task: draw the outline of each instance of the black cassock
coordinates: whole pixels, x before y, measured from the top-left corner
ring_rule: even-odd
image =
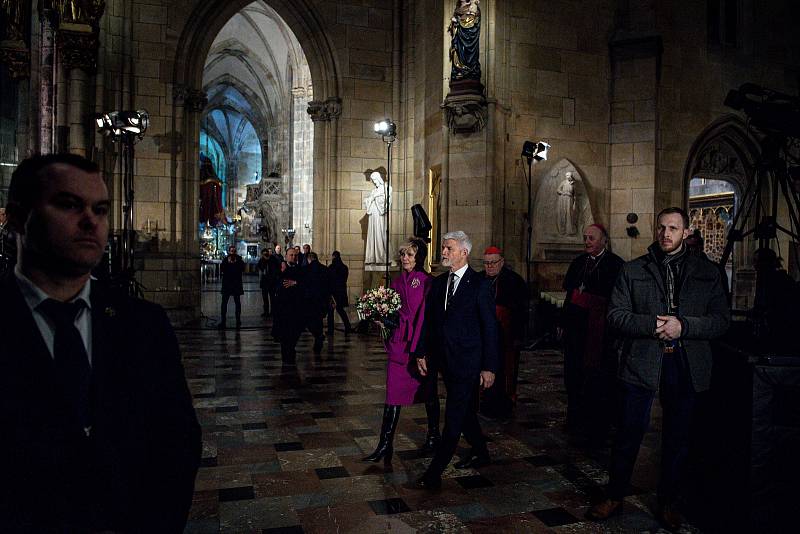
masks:
[[[606,329],[606,312],[615,281],[624,262],[620,257],[607,250],[596,258],[584,252],[572,261],[566,274],[563,287],[567,294],[561,316],[561,325],[564,331],[565,381],[568,397],[567,424],[571,429],[579,429],[587,424],[598,432],[591,432],[598,440],[608,423],[603,415],[607,410],[616,369],[616,360],[613,353],[613,337]]]

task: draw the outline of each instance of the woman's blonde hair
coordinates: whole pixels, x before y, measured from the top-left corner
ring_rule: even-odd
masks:
[[[401,244],[398,252],[401,256],[409,249],[413,249],[415,256],[415,263],[414,270],[421,271],[425,271],[425,261],[427,257],[427,248],[424,241],[422,239],[414,237]]]

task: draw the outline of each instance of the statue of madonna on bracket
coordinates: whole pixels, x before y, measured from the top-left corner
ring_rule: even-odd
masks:
[[[479,58],[481,15],[479,5],[481,0],[458,0],[448,28],[451,39],[449,54],[451,69],[449,92],[442,106],[446,124],[452,133],[469,133],[481,131],[485,125],[487,117],[486,101],[484,95],[484,88],[481,82],[481,70]]]

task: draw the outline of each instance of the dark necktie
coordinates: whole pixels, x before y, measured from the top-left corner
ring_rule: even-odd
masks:
[[[47,299],[40,304],[38,308],[42,313],[52,320],[55,325],[53,352],[57,378],[65,403],[74,419],[74,424],[88,435],[90,427],[89,403],[90,375],[91,371],[85,346],[80,333],[74,323],[76,317],[85,305],[84,301],[80,300],[70,303],[65,303],[51,299]]]
[[[457,276],[455,273],[451,272],[449,276],[447,292],[446,300],[445,305],[446,310],[454,294],[455,288],[455,283]]]

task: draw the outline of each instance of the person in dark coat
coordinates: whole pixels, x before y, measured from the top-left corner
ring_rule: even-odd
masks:
[[[505,419],[509,417],[516,402],[516,391],[519,367],[520,353],[523,342],[527,320],[528,298],[527,285],[522,277],[506,266],[501,249],[493,245],[485,250],[483,261],[485,270],[481,273],[489,280],[495,303],[495,313],[498,323],[501,357],[496,380],[496,386],[488,389],[484,392],[481,413],[490,418]]]
[[[273,288],[275,281],[274,274],[270,267],[272,252],[271,248],[264,248],[260,259],[256,266],[260,276],[259,285],[261,290],[263,303],[263,310],[262,317],[269,317],[271,313],[270,301]]]
[[[235,245],[228,246],[228,255],[223,259],[220,267],[221,275],[221,288],[222,298],[220,328],[226,328],[227,309],[229,299],[233,296],[235,307],[236,328],[241,328],[241,302],[240,297],[244,294],[242,278],[245,267],[242,257],[237,254]]]
[[[332,259],[328,269],[330,280],[331,293],[335,303],[335,311],[339,316],[344,324],[345,334],[350,334],[353,330],[347,313],[345,309],[349,306],[349,301],[347,291],[347,282],[349,274],[349,269],[343,262],[339,251],[332,252]],[[328,310],[327,324],[328,334],[331,335],[334,333],[334,307]]]
[[[323,319],[330,309],[331,299],[330,282],[328,268],[320,263],[316,252],[310,251],[305,254],[307,265],[303,269],[303,290],[305,298],[304,306],[305,314],[305,326],[314,338],[313,352],[318,355],[322,349],[324,339],[323,330]]]
[[[303,274],[300,267],[297,263],[297,250],[289,247],[286,254],[286,266],[282,271],[278,279],[276,295],[277,304],[275,322],[276,336],[281,345],[281,353],[283,362],[288,363],[294,362],[296,358],[296,344],[305,326],[305,319],[306,315],[304,297],[302,286]]]
[[[9,222],[17,234],[18,261],[14,270],[0,279],[0,446],[0,532],[182,532],[191,506],[194,482],[201,456],[201,436],[184,375],[177,338],[162,307],[110,291],[103,283],[91,279],[90,273],[100,260],[109,235],[109,193],[95,163],[73,154],[34,156],[22,162],[14,172],[8,194]]]
[[[275,248],[268,261],[268,272],[272,280],[272,284],[270,290],[270,294],[272,306],[272,337],[276,340],[279,338],[280,308],[277,304],[278,283],[285,264],[285,260],[282,252],[282,248],[280,244],[275,244]]]
[[[697,394],[708,389],[711,381],[712,354],[710,340],[723,336],[730,322],[730,312],[719,270],[709,261],[687,253],[683,240],[689,235],[689,217],[682,208],[672,207],[661,211],[657,218],[657,241],[648,247],[648,253],[624,265],[613,289],[608,314],[609,325],[618,330],[623,338],[620,368],[621,415],[612,450],[607,499],[592,507],[586,515],[591,519],[602,520],[620,511],[628,488],[641,443],[650,421],[650,412],[656,391],[659,391],[662,410],[662,445],[657,518],[672,531],[680,529],[682,519],[674,507],[678,495],[689,446],[691,425]]]
[[[584,227],[583,235],[585,252],[576,257],[569,266],[563,284],[566,296],[560,319],[560,332],[564,345],[564,379],[567,392],[567,430],[574,435],[588,439],[591,445],[600,445],[604,442],[611,423],[612,403],[616,372],[616,355],[614,349],[614,336],[606,326],[606,316],[610,297],[617,276],[625,261],[608,249],[608,235],[605,227],[599,224],[592,224]]]
[[[420,374],[426,376],[441,369],[447,392],[444,428],[441,441],[432,460],[423,476],[416,483],[416,487],[423,489],[438,489],[441,485],[441,475],[451,460],[462,433],[472,448],[468,456],[455,464],[457,468],[479,467],[490,463],[489,455],[477,416],[477,387],[492,388],[499,363],[497,322],[495,316],[495,306],[489,282],[468,266],[468,256],[473,244],[462,230],[445,234],[442,239],[442,264],[450,269],[449,273],[435,278],[426,299],[423,330],[414,352]]]

